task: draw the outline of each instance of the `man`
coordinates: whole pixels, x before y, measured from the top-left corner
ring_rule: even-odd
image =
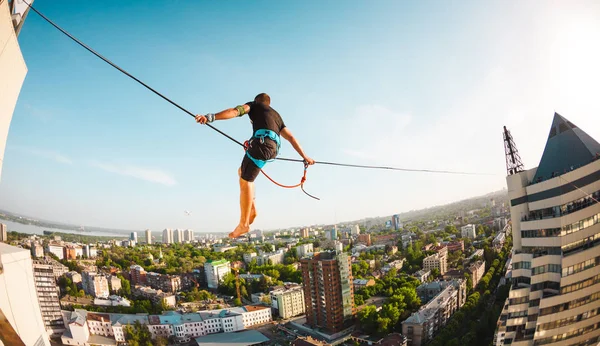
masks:
[[[254,101],[233,108],[227,109],[215,114],[197,115],[195,120],[201,124],[211,123],[216,120],[224,120],[242,116],[248,114],[253,127],[253,135],[248,144],[248,148],[238,171],[240,187],[240,204],[241,214],[239,223],[233,232],[229,234],[229,238],[236,238],[250,231],[250,226],[254,221],[257,214],[254,199],[254,181],[267,161],[275,159],[278,153],[280,142],[280,136],[289,141],[294,148],[307,164],[312,165],[316,162],[306,155],[296,139],[285,125],[279,113],[270,107],[270,96],[264,93],[255,96]]]

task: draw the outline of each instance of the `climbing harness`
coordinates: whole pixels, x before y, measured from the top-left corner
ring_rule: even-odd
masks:
[[[249,140],[245,141],[243,146],[245,151],[246,156],[255,163],[258,168],[260,168],[262,174],[270,180],[271,182],[280,187],[290,189],[300,187],[303,192],[308,196],[319,201],[321,199],[310,194],[305,191],[303,186],[306,180],[308,164],[305,160],[304,163],[304,172],[302,177],[300,183],[293,185],[284,185],[278,182],[273,179],[267,174],[262,169],[267,162],[273,161],[276,159],[266,160],[260,160],[255,158],[251,156],[248,150],[250,147],[250,141],[253,139],[257,139],[264,143],[264,139],[268,138],[274,141],[277,145],[277,154],[279,153],[280,145],[280,136],[273,131],[264,129],[259,129],[254,133],[253,137]]]
[[[281,146],[280,137],[277,133],[271,130],[265,129],[258,129],[254,134],[252,138],[244,143],[244,147],[246,151],[246,156],[254,162],[258,168],[262,169],[266,164],[267,162],[271,162],[276,159],[264,160],[260,160],[255,158],[251,156],[248,150],[250,146],[249,142],[255,139],[259,139],[261,144],[265,144],[264,143],[265,138],[269,138],[277,144],[277,152],[276,157],[278,154]]]
[[[142,81],[100,54],[59,26],[35,8],[27,1],[22,0],[26,5],[48,23],[82,47],[97,57],[121,72],[155,94],[187,114],[193,117],[196,115],[191,112]],[[473,173],[456,171],[436,170],[391,167],[387,166],[375,166],[348,164],[323,161],[315,161],[315,164],[329,165],[345,167],[361,168],[385,170],[390,170],[411,172],[435,173],[465,175],[494,175],[483,173]],[[304,193],[313,198],[318,199],[304,191],[303,184],[306,179],[306,172],[307,164],[304,160],[280,157],[276,157],[274,160],[293,162],[301,162],[305,165],[304,172],[304,176],[302,181],[299,185]],[[205,125],[237,144],[244,147],[244,144],[207,122]],[[267,175],[261,170],[262,173],[279,186],[287,187],[276,182]]]

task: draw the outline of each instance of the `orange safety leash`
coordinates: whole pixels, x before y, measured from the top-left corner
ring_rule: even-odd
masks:
[[[307,173],[308,163],[304,162],[304,172],[302,177],[300,183],[299,183],[295,185],[284,185],[278,182],[273,179],[261,169],[261,173],[271,181],[271,182],[280,187],[290,189],[301,187],[302,191],[308,196],[314,199],[319,200],[321,199],[310,194],[305,191],[303,186],[306,181],[306,177]],[[243,146],[245,151],[247,151],[249,146],[249,141],[246,141]]]

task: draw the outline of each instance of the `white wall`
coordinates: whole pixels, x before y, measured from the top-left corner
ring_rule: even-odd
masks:
[[[0,275],[0,308],[4,313],[8,320],[22,340],[27,346],[36,344],[39,340],[43,341],[39,345],[50,345],[43,321],[35,287],[32,264],[29,251],[0,243],[0,261],[3,271]]]
[[[27,68],[19,47],[18,42],[13,27],[8,7],[8,1],[2,1],[0,4],[0,95],[0,178],[4,157],[5,147],[9,129],[15,106],[24,80],[27,72]]]

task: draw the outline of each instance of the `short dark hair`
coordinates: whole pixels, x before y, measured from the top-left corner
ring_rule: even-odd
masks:
[[[266,105],[270,105],[270,97],[269,95],[265,93],[260,93],[262,94],[259,94],[255,97],[254,102],[261,103]]]

